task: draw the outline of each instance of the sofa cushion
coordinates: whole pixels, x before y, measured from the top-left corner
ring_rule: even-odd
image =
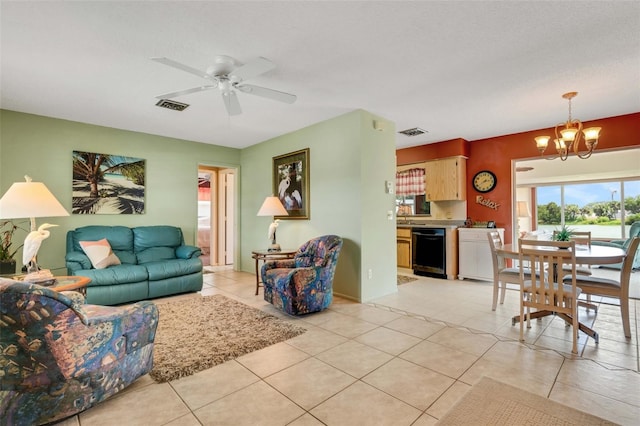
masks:
[[[173,277],[176,277],[201,272],[202,268],[202,264],[199,258],[193,259],[177,259],[146,263],[144,266],[148,270],[149,281],[155,281]]]
[[[116,255],[122,264],[129,264],[133,265],[137,264],[137,259],[136,254],[130,251],[114,250],[113,250],[115,255]]]
[[[181,229],[173,226],[148,226],[144,227],[137,227],[132,229],[134,239],[133,243],[136,254],[150,248],[163,247],[170,247],[175,248],[183,244],[183,239]]]
[[[121,263],[118,257],[113,252],[110,245],[107,240],[103,238],[103,239],[96,241],[80,241],[79,243],[83,250],[89,258],[92,264],[95,269],[103,269],[112,265],[118,265]]]
[[[84,226],[76,229],[73,233],[73,247],[74,251],[83,251],[79,243],[81,241],[97,241],[106,238],[114,252],[123,251],[133,252],[133,233],[130,228],[122,226]]]
[[[175,249],[171,247],[152,247],[136,253],[137,259],[137,264],[145,264],[151,262],[175,259]]]
[[[123,264],[102,269],[79,270],[75,272],[78,275],[87,277],[92,280],[89,286],[118,285],[124,283],[133,283],[148,280],[148,276],[147,267],[139,265]]]

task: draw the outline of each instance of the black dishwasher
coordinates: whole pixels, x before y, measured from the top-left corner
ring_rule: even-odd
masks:
[[[428,276],[439,278],[446,278],[446,272],[445,268],[446,262],[445,237],[445,228],[413,228],[412,232],[413,260],[413,271],[415,275]]]

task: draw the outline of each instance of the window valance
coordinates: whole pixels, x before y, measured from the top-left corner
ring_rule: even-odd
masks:
[[[423,195],[425,194],[425,170],[422,168],[415,168],[396,173],[396,195],[400,196]]]

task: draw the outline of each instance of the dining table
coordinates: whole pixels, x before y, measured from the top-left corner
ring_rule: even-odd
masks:
[[[595,245],[591,245],[576,245],[576,264],[597,265],[614,264],[622,262],[626,256],[625,250],[617,247]],[[501,248],[497,248],[497,254],[505,258],[515,259],[519,259],[519,250],[517,242],[510,244],[504,244]],[[579,330],[593,338],[597,344],[599,340],[598,332],[579,322]],[[543,311],[531,312],[531,318],[539,318],[553,314],[552,311]],[[571,324],[571,317],[565,314],[557,314],[566,322]],[[512,326],[520,321],[520,316],[518,315],[512,317]]]

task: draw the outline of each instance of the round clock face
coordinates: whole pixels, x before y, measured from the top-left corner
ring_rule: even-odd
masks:
[[[497,179],[494,173],[487,170],[483,170],[476,173],[473,179],[473,186],[476,191],[483,193],[489,192],[494,189],[497,183]]]

